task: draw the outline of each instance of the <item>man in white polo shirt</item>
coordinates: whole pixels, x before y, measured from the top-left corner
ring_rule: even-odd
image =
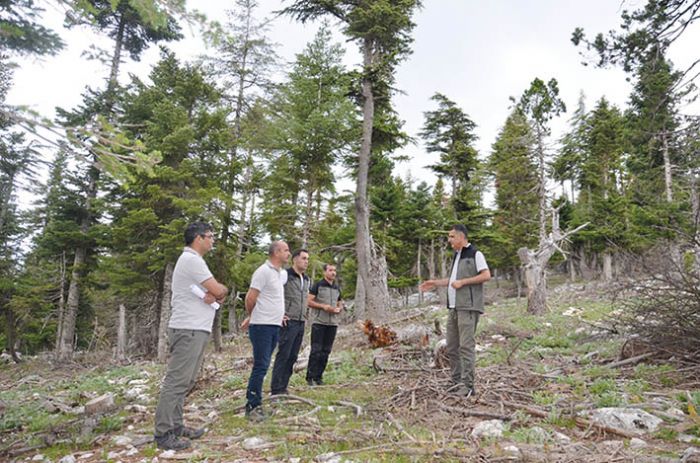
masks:
[[[455,224],[448,233],[448,242],[455,252],[449,278],[425,281],[419,286],[420,291],[428,291],[437,287],[448,287],[447,349],[452,375],[452,385],[450,389],[459,395],[467,397],[473,396],[475,392],[475,333],[480,316],[484,311],[484,291],[483,284],[492,277],[484,256],[467,240],[467,228],[462,224]]]
[[[284,285],[287,280],[287,273],[283,267],[287,262],[290,256],[289,246],[283,241],[275,241],[268,247],[268,260],[255,271],[251,279],[250,287],[245,298],[245,308],[249,315],[248,326],[249,336],[253,350],[254,362],[248,384],[246,395],[247,402],[245,412],[247,417],[252,421],[260,421],[265,418],[262,408],[262,389],[264,378],[269,367],[272,354],[278,343],[280,329],[283,323],[285,314],[284,295]]]
[[[213,249],[214,237],[211,225],[200,222],[195,222],[187,226],[184,235],[186,245],[174,268],[172,279],[171,315],[168,326],[168,334],[170,353],[166,375],[163,381],[155,418],[155,440],[158,447],[167,450],[180,450],[190,447],[189,439],[196,439],[202,436],[204,430],[190,428],[183,425],[183,408],[185,396],[194,385],[202,363],[205,348],[211,331],[216,310],[214,302],[222,302],[228,291],[226,287],[216,281],[202,257]]]

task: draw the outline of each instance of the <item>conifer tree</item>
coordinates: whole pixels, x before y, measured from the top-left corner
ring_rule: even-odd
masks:
[[[393,82],[396,64],[408,54],[411,41],[410,33],[414,26],[412,15],[421,2],[417,0],[375,0],[360,2],[349,0],[295,0],[283,12],[303,22],[313,20],[323,16],[330,16],[340,21],[347,36],[358,43],[363,58],[361,75],[362,135],[358,158],[355,218],[358,273],[358,282],[355,297],[355,315],[360,318],[367,316],[381,319],[390,303],[386,279],[386,262],[376,248],[370,232],[369,187],[370,162],[373,154],[373,131],[375,127],[375,98],[382,85],[390,87]]]

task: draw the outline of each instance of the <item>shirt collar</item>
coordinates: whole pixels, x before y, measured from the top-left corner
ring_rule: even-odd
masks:
[[[278,269],[268,260],[265,261],[267,262],[265,262],[268,267],[274,270],[279,273],[280,272],[282,271],[282,268]]]
[[[188,246],[186,246],[183,248],[183,252],[186,252],[194,254],[198,256],[200,256],[199,253],[192,248]]]

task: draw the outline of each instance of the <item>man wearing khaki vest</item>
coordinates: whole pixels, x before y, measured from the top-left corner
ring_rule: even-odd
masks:
[[[311,335],[311,349],[306,377],[308,386],[323,385],[323,376],[333,345],[339,322],[339,314],[344,306],[340,290],[336,282],[336,267],[332,264],[323,264],[324,278],[315,283],[309,291],[308,300],[308,305],[311,309],[310,316],[312,322]]]
[[[483,283],[489,280],[491,276],[484,255],[468,242],[466,226],[456,223],[449,232],[448,241],[455,253],[453,259],[449,278],[425,281],[419,286],[420,291],[428,291],[438,287],[448,287],[447,351],[451,368],[452,384],[450,390],[459,395],[469,397],[474,395],[475,363],[475,334],[480,314],[484,313],[484,294]]]

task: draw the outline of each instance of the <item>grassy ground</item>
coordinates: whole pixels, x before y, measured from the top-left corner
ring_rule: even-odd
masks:
[[[448,371],[431,367],[432,346],[440,336],[431,333],[431,346],[398,346],[371,350],[357,326],[345,326],[339,334],[325,378],[327,386],[307,387],[303,371],[293,374],[290,386],[291,397],[264,403],[271,418],[260,424],[249,424],[242,414],[250,363],[243,362],[251,353],[245,337],[227,344],[223,353],[209,353],[201,381],[187,401],[186,420],[197,426],[206,426],[209,432],[188,451],[173,456],[183,461],[370,461],[374,462],[527,460],[534,461],[660,461],[676,457],[688,447],[700,444],[698,370],[674,363],[658,361],[614,368],[605,365],[617,359],[626,338],[614,332],[615,310],[596,289],[568,285],[551,291],[549,312],[538,317],[525,313],[525,300],[501,299],[488,306],[478,328],[478,394],[469,401],[446,393]],[[170,459],[146,441],[152,430],[153,411],[164,366],[149,362],[121,366],[111,365],[104,359],[94,359],[66,367],[35,359],[19,365],[4,365],[0,377],[0,403],[5,404],[0,421],[0,461],[19,461],[27,458],[55,462],[69,453],[85,462],[104,461],[140,462]],[[582,411],[615,406],[642,407],[665,420],[654,433],[639,436],[647,443],[644,448],[632,448],[631,440],[593,427],[583,428],[575,421]],[[433,328],[436,320],[445,327],[446,310],[435,306],[395,314],[394,330],[411,323]],[[116,408],[96,419],[86,420],[79,410],[88,400],[106,393],[113,393]],[[473,438],[470,433],[478,423],[496,416],[506,418],[502,437]],[[127,435],[131,444],[114,439]]]

